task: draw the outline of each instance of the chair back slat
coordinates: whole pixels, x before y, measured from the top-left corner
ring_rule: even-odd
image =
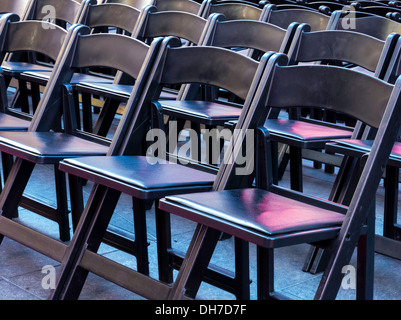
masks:
[[[99,4],[101,5],[90,6],[87,15],[86,20],[81,23],[85,24],[91,28],[104,27],[112,27],[119,28],[126,31],[131,33],[134,29],[138,20],[140,14],[139,10],[133,7],[121,4]]]
[[[304,9],[286,9],[280,10],[274,5],[267,5],[266,7],[267,17],[265,21],[269,22],[282,28],[287,29],[290,24],[294,22],[302,23],[306,23],[310,26],[312,31],[326,30],[329,24],[331,17],[316,11]]]
[[[240,47],[256,49],[263,52],[270,51],[280,52],[286,34],[286,30],[276,26],[275,25],[253,20],[230,20],[228,21],[221,21],[217,22],[214,28],[213,33],[210,37],[208,45],[227,48],[234,47]]]
[[[155,6],[156,6],[158,11],[177,11],[186,12],[199,15],[201,12],[202,5],[199,3],[195,1],[191,0],[156,0]]]
[[[66,30],[53,24],[47,22],[35,21],[23,21],[21,22],[13,22],[8,24],[7,33],[2,50],[2,52],[7,52],[30,51],[44,54],[56,61],[67,33]]]
[[[335,11],[342,16],[337,19],[332,18],[333,22],[332,29],[341,30],[350,30],[357,32],[366,34],[384,41],[391,33],[396,33],[401,34],[401,24],[397,22],[387,18],[375,15],[364,14],[363,16],[358,16],[358,12],[355,12],[355,17],[350,16],[340,11]]]
[[[194,44],[198,44],[204,31],[204,29],[207,23],[207,20],[199,16],[190,13],[174,11],[152,12],[149,7],[149,10],[144,23],[138,26],[138,30],[136,30],[134,36],[142,39],[166,36],[173,36],[185,39]]]
[[[372,127],[378,128],[392,90],[393,86],[374,77],[355,71],[340,67],[330,66],[300,66],[282,67],[276,66],[274,73],[275,82],[273,81],[270,88],[269,99],[266,104],[270,107],[278,107],[282,108],[294,106],[318,108],[323,106],[328,109],[346,114],[358,119]],[[313,82],[309,81],[305,81],[305,79],[313,79]],[[291,92],[291,94],[283,94],[283,92]]]
[[[206,17],[214,13],[219,13],[224,15],[227,20],[238,20],[242,19],[249,20],[260,20],[263,14],[263,9],[250,5],[242,3],[227,2],[215,3],[213,1],[209,1],[204,10],[203,16]]]
[[[74,0],[65,0],[61,1],[55,0],[35,0],[35,4],[31,19],[38,20],[43,20],[53,18],[61,20],[70,24],[74,24],[78,22],[83,4]]]
[[[185,48],[179,48],[172,50],[167,54],[164,66],[165,70],[162,77],[161,81],[166,84],[199,83],[221,87],[233,93],[239,97],[245,99],[258,66],[257,62],[249,58],[242,56],[237,53],[225,49],[215,50],[217,48],[207,47],[187,47]],[[201,64],[196,64],[196,60],[205,62]],[[228,64],[236,67],[227,68]],[[179,69],[176,65],[180,65]]]
[[[72,66],[76,68],[100,67],[107,67],[122,71],[134,78],[138,77],[142,64],[147,54],[149,47],[144,43],[140,41],[124,35],[108,34],[96,34],[89,36],[81,36]]]
[[[20,17],[21,21],[24,17],[28,8],[28,4],[30,3],[30,0],[2,0],[0,4],[0,13],[14,13],[16,14]]]
[[[127,5],[138,9],[140,10],[144,8],[149,5],[154,5],[155,1],[156,0],[104,0],[100,3],[114,3]]]
[[[291,58],[295,61],[307,62],[324,60],[331,61],[335,60],[353,63],[366,69],[374,72],[378,65],[385,43],[384,41],[360,33],[349,31],[336,31],[301,32],[301,39],[302,45],[293,45],[289,54],[294,54]]]

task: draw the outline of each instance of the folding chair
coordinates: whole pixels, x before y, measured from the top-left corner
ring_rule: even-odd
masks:
[[[298,28],[289,55],[291,64],[315,62],[323,62],[329,64],[349,63],[362,69],[374,72],[375,76],[386,81],[395,76],[387,71],[389,62],[394,54],[399,54],[394,52],[399,36],[395,34],[388,36],[387,40],[383,41],[360,33],[348,31],[331,31],[308,32],[309,27],[305,25]],[[299,115],[290,115],[290,119],[278,119],[278,110],[270,113],[265,125],[269,131],[272,141],[282,143],[289,146],[291,189],[303,191],[302,164],[302,152],[304,152],[304,157],[308,158],[306,150],[322,150],[327,142],[335,139],[351,137],[353,128],[326,122],[304,119],[300,119]],[[329,154],[318,152],[313,158],[321,157],[322,162],[330,163],[336,160],[324,160],[324,157],[331,158]],[[282,175],[285,167],[282,166],[278,175]]]
[[[117,28],[127,34],[131,34],[139,20],[140,12],[139,10],[127,5],[115,3],[105,3],[107,4],[90,5],[81,18],[81,23],[90,27],[92,33],[102,27],[103,32],[108,32],[108,28]],[[81,82],[104,83],[113,83],[115,72],[107,72],[107,70],[101,69],[99,70],[80,70],[76,72],[70,82],[73,87],[77,107],[79,103],[79,96],[81,97],[82,109],[82,129],[88,132],[91,131],[92,123],[92,114],[91,109],[92,107],[91,94],[77,90],[77,84]],[[51,73],[51,69],[46,71],[40,70],[23,72],[20,76],[20,80],[33,84],[45,86],[50,77]],[[79,123],[81,122],[79,113],[77,113]]]
[[[357,299],[373,299],[373,248],[369,240],[374,232],[370,223],[374,219],[372,204],[383,170],[383,166],[387,161],[401,123],[400,82],[393,86],[371,76],[348,69],[331,66],[287,66],[289,60],[281,54],[270,58],[261,84],[266,90],[260,94],[262,104],[270,107],[327,105],[332,109],[349,113],[378,130],[372,151],[365,157],[366,163],[355,192],[348,207],[276,186],[272,182],[270,166],[257,166],[257,188],[238,188],[236,183],[241,177],[236,174],[235,158],[240,151],[233,151],[234,164],[224,166],[220,169],[212,192],[167,197],[159,202],[160,209],[196,222],[198,226],[169,298],[176,299],[195,296],[203,275],[216,244],[219,232],[225,232],[256,244],[258,257],[258,295],[259,299],[282,298],[281,294],[274,291],[274,249],[302,243],[313,243],[330,248],[330,260],[315,295],[315,299],[335,299],[343,277],[342,268],[348,264],[358,241],[358,278]],[[239,129],[247,130],[256,129],[261,136],[260,141],[268,138],[268,130],[258,130],[267,114],[267,108],[259,107],[249,111],[245,119],[239,121]],[[269,158],[269,144],[257,150],[258,163],[265,163]],[[244,132],[232,145],[239,146],[243,143]]]
[[[209,24],[208,20],[196,15],[190,13],[174,11],[168,11],[158,12],[154,6],[149,6],[142,11],[137,25],[131,36],[147,42],[156,37],[169,36],[175,36],[187,41],[184,45],[198,45],[202,39],[205,31]],[[131,93],[133,85],[133,80],[121,73],[116,75],[113,84],[97,83],[93,83],[85,81],[80,82],[77,86],[78,91],[100,96],[105,98],[105,102],[93,127],[93,132],[99,135],[106,136],[110,128],[111,123],[120,105],[127,101]],[[163,93],[163,98],[168,99],[174,99],[176,96],[176,90],[170,90],[166,89]]]
[[[90,3],[96,2],[93,0],[86,0],[81,3],[74,0],[59,1],[51,0],[31,0],[26,13],[20,20],[32,20],[45,21],[52,20],[53,23],[60,23],[65,27],[76,23],[80,23],[80,18],[82,14],[86,10]],[[19,79],[20,73],[27,71],[47,71],[51,72],[52,63],[47,56],[44,60],[40,55],[27,54],[23,55],[15,53],[8,56],[6,60],[2,62],[1,66],[4,74],[8,79],[15,78],[18,82],[18,87],[12,103],[13,107],[18,107],[25,112],[29,111],[28,90],[25,81]],[[34,82],[31,89],[34,101],[34,105],[36,105],[40,92],[38,87]],[[52,8],[51,12],[45,9],[50,7]],[[58,44],[57,48],[61,47]]]
[[[163,117],[167,116],[171,119],[178,120],[180,124],[179,131],[183,128],[185,121],[190,121],[192,128],[197,132],[199,137],[201,132],[200,125],[204,126],[208,129],[224,126],[227,121],[237,120],[241,112],[242,105],[242,101],[235,103],[228,103],[224,101],[226,99],[218,99],[218,94],[214,93],[205,94],[204,101],[199,101],[199,84],[190,84],[182,87],[176,100],[165,100],[155,104],[153,112],[155,121],[154,126],[166,130]],[[209,17],[216,20],[214,27],[209,29],[210,31],[201,45],[218,46],[216,47],[250,49],[246,55],[252,56],[254,50],[264,53],[270,51],[287,53],[297,26],[293,24],[286,30],[265,22],[254,20],[231,20],[225,21],[221,15],[214,14]],[[203,162],[217,166],[216,159],[212,159],[211,150],[208,149],[207,159]],[[198,161],[204,161],[201,159],[195,159]],[[200,147],[200,142],[198,142],[198,147]],[[199,149],[198,154],[201,154]]]
[[[29,210],[44,216],[59,223],[60,239],[65,242],[70,239],[67,196],[65,174],[58,171],[58,162],[65,158],[77,156],[106,155],[110,144],[110,140],[87,134],[78,130],[75,124],[74,105],[71,96],[71,89],[68,84],[76,69],[97,66],[120,68],[135,79],[142,73],[148,72],[149,64],[155,53],[157,42],[150,48],[146,45],[123,35],[105,34],[100,34],[85,36],[90,28],[77,25],[70,30],[48,83],[27,132],[3,132],[1,152],[16,158],[11,168],[0,196],[2,219],[13,218],[23,196],[24,191],[36,164],[48,164],[54,167],[56,179],[57,210],[36,199],[24,200],[25,205]],[[64,103],[64,111],[61,107],[63,85],[69,89],[64,98],[70,104]],[[54,130],[55,124],[59,123],[61,115],[63,115],[63,130]],[[27,22],[28,26],[35,23],[40,25],[40,22]],[[131,55],[132,50],[137,50],[135,56]],[[80,46],[74,47],[78,41]],[[9,233],[0,232],[4,235]],[[110,49],[101,50],[106,47]]]
[[[60,169],[81,178],[93,180],[95,184],[71,243],[68,254],[63,260],[58,279],[58,285],[51,295],[51,299],[77,299],[88,272],[92,272],[150,299],[165,299],[170,289],[169,284],[172,280],[172,266],[168,265],[175,254],[168,250],[170,243],[170,230],[168,216],[156,214],[158,232],[159,274],[161,282],[138,275],[136,271],[114,263],[97,254],[99,243],[97,239],[102,238],[112,214],[112,209],[120,193],[126,193],[135,197],[135,202],[151,199],[158,201],[163,195],[194,192],[196,187],[192,184],[203,175],[206,185],[198,186],[209,190],[216,176],[205,175],[200,172],[194,171],[179,162],[149,164],[132,142],[140,143],[139,137],[144,138],[145,132],[138,126],[145,121],[144,116],[149,117],[149,104],[159,98],[162,88],[167,84],[178,84],[194,82],[222,87],[246,99],[244,113],[253,102],[253,96],[269,55],[266,55],[258,62],[226,49],[211,47],[184,47],[176,48],[166,46],[154,68],[152,77],[142,99],[143,105],[133,127],[135,131],[131,144],[125,143],[117,154],[109,153],[110,157],[97,157],[70,159],[60,163]],[[243,273],[233,279],[211,270],[210,275],[211,281],[222,283],[225,288],[229,288],[241,298],[249,298],[249,278]],[[248,269],[248,257],[246,249],[241,242],[237,264]],[[99,219],[91,220],[93,212]],[[77,258],[81,251],[85,259]],[[95,261],[98,259],[105,261],[99,264]],[[157,159],[147,156],[152,162]],[[128,169],[121,171],[122,165]],[[242,82],[236,81],[241,76]],[[80,263],[89,258],[85,264]],[[143,228],[142,233],[147,233]]]

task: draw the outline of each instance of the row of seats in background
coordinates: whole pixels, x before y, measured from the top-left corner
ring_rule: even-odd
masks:
[[[360,188],[348,183],[350,172],[359,178],[360,171],[350,171],[347,156],[343,161],[330,200],[343,204],[338,206],[287,191],[278,195],[274,186],[279,180],[279,162],[285,163],[285,152],[278,156],[278,143],[290,147],[292,188],[302,192],[302,149],[324,149],[327,142],[342,138],[373,138],[388,100],[390,111],[397,108],[397,86],[393,98],[389,99],[398,71],[400,26],[396,21],[374,15],[356,22],[354,31],[341,31],[344,12],[336,11],[323,13],[297,4],[295,8],[237,2],[202,2],[161,0],[153,6],[136,8],[123,4],[97,4],[92,1],[57,1],[31,0],[23,10],[0,8],[4,12],[18,12],[27,22],[17,23],[18,16],[5,14],[2,19],[3,55],[1,86],[2,106],[0,149],[3,154],[3,171],[6,181],[0,197],[1,213],[0,233],[49,256],[62,263],[58,288],[52,293],[52,298],[77,298],[81,289],[77,282],[88,270],[116,282],[148,298],[178,298],[184,291],[193,263],[210,258],[211,251],[188,250],[203,257],[189,256],[173,286],[172,270],[182,264],[170,249],[168,212],[179,214],[243,239],[237,241],[238,273],[242,281],[205,269],[208,263],[198,266],[208,274],[207,280],[235,293],[238,298],[249,298],[248,263],[246,241],[254,242],[259,246],[260,268],[258,283],[260,299],[274,295],[272,280],[272,250],[275,246],[347,238],[347,243],[340,241],[331,255],[341,258],[327,266],[326,272],[335,276],[323,278],[318,298],[334,298],[337,291],[341,272],[330,272],[348,259],[348,254],[358,240],[362,252],[365,247],[365,284],[358,289],[358,298],[372,298],[372,244],[363,245],[375,230],[371,225],[358,237],[370,210],[363,210],[373,196],[381,175],[380,169],[390,151],[394,125],[399,125],[397,118],[386,115],[383,120],[393,125],[381,127],[376,139],[385,141],[376,147],[368,161],[370,170],[364,171]],[[233,175],[235,164],[216,166],[160,166],[147,164],[144,139],[149,127],[165,129],[167,116],[183,128],[186,120],[199,133],[200,126],[251,129],[264,125],[270,134],[259,130],[258,167],[249,180]],[[351,127],[311,123],[299,120],[299,112],[288,112],[292,119],[277,119],[280,107],[309,106],[315,102],[343,111],[332,99],[357,106],[346,111],[355,118],[367,123],[368,129],[358,122]],[[69,174],[73,241],[69,244],[50,239],[11,220],[18,215],[18,205],[59,222],[61,241],[70,240],[65,172]],[[51,164],[55,169],[58,208],[48,208],[23,194],[36,164]],[[121,191],[134,197],[135,242],[131,242],[106,228]],[[149,278],[145,215],[150,202],[154,202],[159,225],[158,244],[159,281]],[[291,96],[274,90],[268,95],[269,109],[264,106],[267,84],[281,68],[276,66],[310,61],[347,62],[347,68],[324,67],[315,69],[300,68],[285,76],[286,87],[277,80],[277,88],[295,93]],[[254,220],[259,203],[275,217],[284,208],[262,205],[271,195],[275,203],[288,203],[290,212],[306,206],[315,222],[291,214],[280,227],[272,221]],[[136,256],[138,273],[110,263],[94,253],[103,240]],[[244,195],[222,193],[230,202],[218,201],[220,192],[214,192],[215,203],[224,205],[209,211],[203,201],[211,202],[206,194],[165,199],[159,209],[159,199],[177,194],[248,187],[254,177],[259,188],[243,189]],[[194,239],[208,242],[199,248],[213,249],[220,233],[203,226],[198,229]],[[64,21],[69,31],[42,21],[48,12],[41,9],[50,4],[55,8],[56,18]],[[109,34],[86,36],[90,31],[84,24],[93,29],[109,26],[123,30],[132,37]],[[82,193],[82,179],[96,181],[90,200],[84,207]],[[186,82],[220,86],[236,95],[236,99]],[[102,97],[104,105],[92,126],[92,96]],[[9,108],[5,94],[14,77],[18,80],[17,94]],[[120,122],[114,135],[110,137],[110,126],[121,103],[125,106]],[[35,51],[47,59],[21,61],[21,51]],[[194,296],[202,276],[188,282],[187,295]],[[351,148],[348,140],[347,146],[359,160],[370,146],[368,141],[362,150]],[[244,56],[218,47],[251,48]],[[366,109],[360,116],[361,107],[376,104],[383,106],[370,114]],[[180,37],[182,42],[158,38],[168,36]],[[363,67],[368,75],[346,69]],[[188,203],[200,203],[196,214]],[[272,166],[273,180],[267,173],[266,164]],[[255,201],[251,208],[238,200]],[[341,230],[344,214],[348,209],[348,219]],[[396,160],[389,163],[391,170],[398,167]],[[296,100],[310,89],[312,95]],[[193,101],[201,97],[212,97],[207,101]],[[131,154],[136,157],[104,157]],[[81,128],[81,110],[86,121]],[[166,56],[165,61],[158,56],[158,51]],[[236,208],[249,208],[238,214]],[[32,96],[28,103],[27,87]],[[23,111],[24,119],[16,118]],[[191,9],[182,11],[187,4]],[[158,90],[165,85],[160,96]],[[215,216],[216,210],[224,214]],[[30,53],[26,58],[35,59]]]

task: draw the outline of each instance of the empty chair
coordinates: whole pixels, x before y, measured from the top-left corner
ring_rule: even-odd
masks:
[[[105,208],[114,201],[108,193],[127,193],[135,197],[134,203],[146,199],[158,199],[165,194],[194,192],[192,181],[199,178],[200,173],[190,172],[190,168],[179,162],[158,163],[155,157],[146,158],[138,149],[126,144],[119,154],[103,158],[96,157],[66,160],[59,165],[61,169],[75,176],[97,181],[92,191],[91,201],[87,202],[69,252],[81,252],[85,255],[90,254],[103,260],[96,252],[99,244],[95,238],[102,237],[106,229],[106,225],[100,226],[99,221],[90,222],[88,218],[98,205],[98,198],[107,199],[107,205],[98,208],[102,213],[102,218],[109,219],[113,212]],[[179,84],[195,82],[207,85],[221,86],[244,98],[246,107],[253,103],[253,97],[268,56],[264,56],[259,63],[227,49],[203,46],[185,47],[176,48],[167,46],[165,51],[156,62],[154,72],[149,82],[149,86],[144,90],[143,105],[141,111],[142,116],[137,118],[137,125],[141,124],[142,128],[137,127],[132,142],[139,143],[139,137],[144,138],[143,116],[148,115],[149,103],[157,100],[163,87],[168,84]],[[169,286],[165,284],[172,281],[172,270],[169,263],[169,234],[167,218],[157,214],[157,229],[162,229],[164,233],[158,233],[158,246],[167,251],[160,250],[159,263],[160,283],[150,278],[138,277],[134,270],[115,265],[112,272],[105,271],[111,266],[107,262],[99,264],[91,262],[85,266],[75,267],[80,262],[71,254],[63,261],[57,287],[51,295],[53,299],[77,299],[82,287],[76,280],[85,279],[88,272],[93,272],[121,285],[147,298],[154,299],[165,299]],[[247,276],[242,279],[230,279],[234,284],[234,292],[244,298],[248,297],[244,290],[249,290],[249,280]],[[128,281],[114,277],[121,272],[129,272]],[[238,258],[238,263],[247,267],[247,254]],[[225,277],[224,287],[233,286]],[[93,232],[85,227],[93,222]],[[89,241],[92,245],[85,251],[86,245]],[[122,165],[128,169],[121,172]],[[218,281],[215,274],[211,280]],[[159,153],[161,161],[165,155]],[[243,78],[241,82],[236,81],[239,77]],[[151,165],[147,161],[156,163]]]
[[[348,62],[374,73],[378,77],[387,81],[394,78],[394,73],[388,72],[388,63],[394,54],[395,45],[399,40],[397,35],[390,35],[385,42],[360,33],[347,31],[330,31],[308,32],[300,26],[298,30],[289,53],[291,64],[323,61],[329,64]],[[311,122],[306,119],[298,120],[296,116],[291,119],[277,119],[278,114],[276,110],[272,110],[265,124],[271,135],[272,141],[283,143],[290,146],[291,186],[294,190],[303,191],[302,174],[302,149],[324,149],[325,144],[333,139],[346,138],[352,136],[352,128],[330,124],[326,122]]]
[[[237,120],[241,112],[242,103],[227,103],[220,99],[216,100],[217,93],[207,98],[203,101],[199,101],[199,85],[193,84],[182,87],[179,95],[175,101],[170,100],[162,101],[155,105],[154,116],[157,122],[155,125],[164,129],[164,116],[168,116],[172,119],[177,119],[182,127],[185,121],[191,121],[193,129],[200,133],[200,126],[206,126],[209,130],[218,126],[224,126],[227,121]],[[230,20],[226,21],[214,13],[211,17],[222,21],[217,21],[205,39],[202,45],[207,45],[228,48],[234,48],[238,47],[248,49],[257,50],[262,53],[270,51],[279,52],[287,52],[297,25],[294,24],[285,30],[274,25],[260,21],[254,20]],[[216,164],[209,153],[206,162],[210,164]],[[200,161],[203,159],[196,159]]]
[[[331,248],[329,262],[316,293],[315,299],[335,299],[343,277],[341,270],[349,261],[358,241],[359,259],[358,263],[360,274],[357,291],[357,298],[372,299],[373,263],[374,247],[365,243],[373,231],[369,223],[368,230],[363,229],[367,220],[372,221],[372,202],[383,172],[381,166],[386,163],[397,134],[401,119],[400,110],[400,81],[394,86],[368,75],[344,68],[332,66],[287,66],[286,57],[278,56],[270,58],[261,85],[266,88],[262,105],[249,112],[245,120],[239,121],[241,129],[255,129],[262,124],[267,111],[263,106],[278,107],[298,105],[303,106],[314,106],[324,104],[335,110],[349,113],[379,130],[371,152],[366,158],[366,164],[349,206],[342,205],[290,191],[273,185],[269,166],[259,168],[257,188],[238,188],[236,182],[241,177],[235,174],[237,166],[234,161],[220,169],[212,192],[167,197],[160,201],[160,209],[180,216],[198,223],[198,227],[176,280],[170,298],[176,299],[195,296],[203,275],[202,270],[207,266],[217,241],[220,232],[225,232],[256,244],[258,257],[258,297],[264,299],[281,297],[280,293],[274,291],[274,249],[302,243],[318,242]],[[269,158],[269,144],[258,150],[261,164]],[[267,138],[268,131],[259,130],[262,140]],[[242,135],[232,143],[237,145],[242,143],[244,139]],[[308,85],[312,78],[315,85]]]
[[[184,45],[198,45],[202,38],[208,27],[208,20],[196,15],[187,12],[171,11],[166,11],[158,12],[155,7],[150,6],[143,10],[137,26],[133,32],[132,36],[143,41],[151,41],[154,37],[175,36],[187,41]],[[121,103],[125,103],[130,96],[133,85],[132,79],[120,73],[116,75],[113,84],[101,84],[82,81],[77,86],[77,90],[100,96],[105,98],[105,102],[93,127],[93,132],[106,137],[112,121]],[[163,97],[167,99],[174,99],[176,96],[176,90],[167,90],[163,93]]]
[[[59,223],[60,235],[61,240],[67,241],[70,237],[65,175],[59,172],[57,164],[62,159],[73,156],[106,155],[111,140],[84,134],[75,126],[74,104],[71,100],[71,89],[68,84],[77,68],[87,68],[95,66],[113,67],[122,70],[136,79],[141,72],[146,72],[150,66],[145,62],[152,58],[155,50],[142,43],[123,35],[108,34],[84,35],[90,31],[88,27],[76,25],[69,33],[65,41],[65,45],[58,58],[51,76],[27,131],[23,132],[5,132],[1,139],[4,142],[2,152],[16,158],[10,170],[0,197],[3,197],[4,210],[2,212],[5,219],[14,217],[26,186],[30,178],[32,171],[36,164],[46,164],[53,165],[56,177],[56,188],[58,208],[47,207],[41,202],[34,205],[33,201],[28,201],[27,204],[29,209]],[[69,88],[63,100],[61,95],[63,85]],[[98,45],[110,48],[107,50],[97,50]],[[63,125],[61,130],[59,124],[61,115],[63,115]],[[134,59],[131,54],[131,50],[138,50]],[[77,47],[73,44],[81,38]],[[40,22],[24,22],[30,24]],[[24,173],[22,178],[19,173]],[[116,63],[116,57],[120,57]]]
[[[49,0],[32,0],[27,10],[24,20],[31,20],[44,21],[51,20],[55,23],[61,22],[64,26],[76,23],[80,23],[80,18],[82,14],[94,0],[86,0],[81,3],[74,0],[59,1]],[[8,56],[6,60],[2,62],[2,66],[3,74],[7,77],[19,80],[19,75],[25,71],[47,71],[51,70],[51,62],[48,57],[43,58],[40,54],[19,54],[15,53]],[[19,107],[25,112],[29,111],[28,93],[25,81],[18,81],[18,89],[15,95],[12,105],[15,107]],[[32,90],[35,99],[37,101],[39,93],[39,89],[35,86]],[[48,8],[52,8],[50,11]]]

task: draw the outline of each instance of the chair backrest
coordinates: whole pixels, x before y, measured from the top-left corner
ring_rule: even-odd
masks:
[[[185,12],[173,11],[165,11],[159,12],[155,6],[147,6],[141,13],[137,27],[133,33],[133,37],[143,40],[150,38],[168,36],[175,36],[189,41],[193,44],[197,45],[200,41],[207,25],[208,20],[197,15]]]
[[[162,39],[157,39],[149,46],[138,40],[124,35],[107,33],[103,34],[89,34],[90,30],[87,26],[79,25],[74,25],[69,30],[62,48],[55,64],[49,80],[45,88],[41,99],[29,127],[28,131],[48,131],[59,119],[63,105],[61,101],[63,86],[69,83],[75,71],[82,68],[99,67],[113,68],[129,74],[133,78],[137,80],[134,87],[133,92],[136,92],[142,89],[146,80],[145,78],[149,72],[153,60],[160,43]],[[75,109],[71,107],[70,114],[73,114]],[[72,122],[76,118],[72,115]]]
[[[0,4],[0,13],[14,13],[16,14],[20,17],[21,21],[25,16],[28,5],[31,1],[32,0],[2,0]]]
[[[130,6],[122,4],[114,3],[108,3],[104,4],[101,4],[89,6],[81,21],[81,23],[88,26],[92,29],[103,27],[111,27],[118,28],[127,32],[132,33],[138,21],[140,14],[140,10]]]
[[[30,10],[27,14],[26,19],[31,20],[40,20],[42,21],[56,19],[65,23],[72,25],[80,22],[81,15],[84,9],[91,3],[96,3],[96,0],[85,0],[81,2],[74,0],[65,0],[61,1],[55,0],[33,0]]]
[[[274,5],[266,5],[266,13],[267,17],[265,21],[278,26],[282,28],[287,29],[292,22],[305,23],[310,24],[312,31],[326,30],[333,15],[329,16],[319,12],[311,10],[299,9],[286,9],[280,10]]]
[[[98,3],[100,4],[109,3],[113,3],[124,4],[130,6],[131,6],[140,10],[144,8],[148,5],[153,5],[155,4],[155,0],[100,0],[102,1]]]
[[[161,89],[167,85],[182,85],[190,83],[196,83],[201,85],[221,87],[245,100],[244,106],[247,106],[252,103],[254,93],[267,60],[266,56],[262,57],[261,61],[259,62],[230,50],[222,48],[203,46],[181,47],[171,45],[166,46],[157,59],[149,79],[148,85],[143,92],[141,114],[138,114],[131,130],[136,133],[128,136],[119,149],[120,153],[131,154],[138,154],[140,147],[145,139],[144,132],[140,133],[139,130],[149,119],[150,102],[159,100]]]
[[[43,54],[54,60],[56,60],[62,47],[67,34],[66,30],[49,22],[35,21],[23,21],[19,22],[16,15],[6,15],[1,18],[1,39],[0,60],[2,61],[8,53],[20,52],[24,51],[29,52],[35,52]]]
[[[328,63],[347,62],[363,68],[375,73],[376,76],[387,81],[392,75],[386,74],[388,65],[393,54],[393,51],[400,36],[397,34],[390,34],[385,41],[358,32],[339,30],[330,30],[310,32],[310,26],[303,24],[298,27],[294,37],[288,54],[291,64],[296,64],[302,62],[324,61]]]
[[[376,15],[366,13],[362,13],[360,16],[358,12],[336,11],[332,13],[330,25],[328,29],[343,30],[351,30],[357,32],[366,34],[379,39],[384,40],[392,33],[401,33],[401,24],[397,22],[387,18]]]
[[[255,5],[247,4],[240,2],[242,1],[237,2],[233,1],[227,2],[218,2],[214,0],[207,0],[203,11],[202,16],[206,18],[210,15],[214,13],[219,13],[224,15],[227,20],[236,20],[240,19],[253,20],[259,20],[264,21],[264,10]]]
[[[286,52],[287,43],[295,30],[296,24],[288,31],[272,24],[256,20],[231,20],[225,21],[221,15],[209,30],[208,34],[206,35],[204,45],[214,46],[226,48],[238,47],[254,49],[264,52],[270,51],[281,52]]]
[[[255,50],[262,53],[270,51],[287,53],[294,34],[296,30],[297,24],[293,24],[286,30],[271,24],[262,21],[254,20],[231,20],[225,21],[223,15],[219,14],[213,14],[209,16],[211,22],[202,42],[201,45],[208,46],[220,47],[229,49],[236,48],[248,49],[246,55],[252,57]],[[198,86],[189,84],[182,86],[177,99],[182,100],[186,100],[192,97]],[[213,99],[212,97],[206,98],[204,99]]]
[[[179,11],[191,13],[199,15],[201,14],[203,9],[203,5],[201,3],[191,0],[156,0],[155,5],[156,6],[158,11]]]

